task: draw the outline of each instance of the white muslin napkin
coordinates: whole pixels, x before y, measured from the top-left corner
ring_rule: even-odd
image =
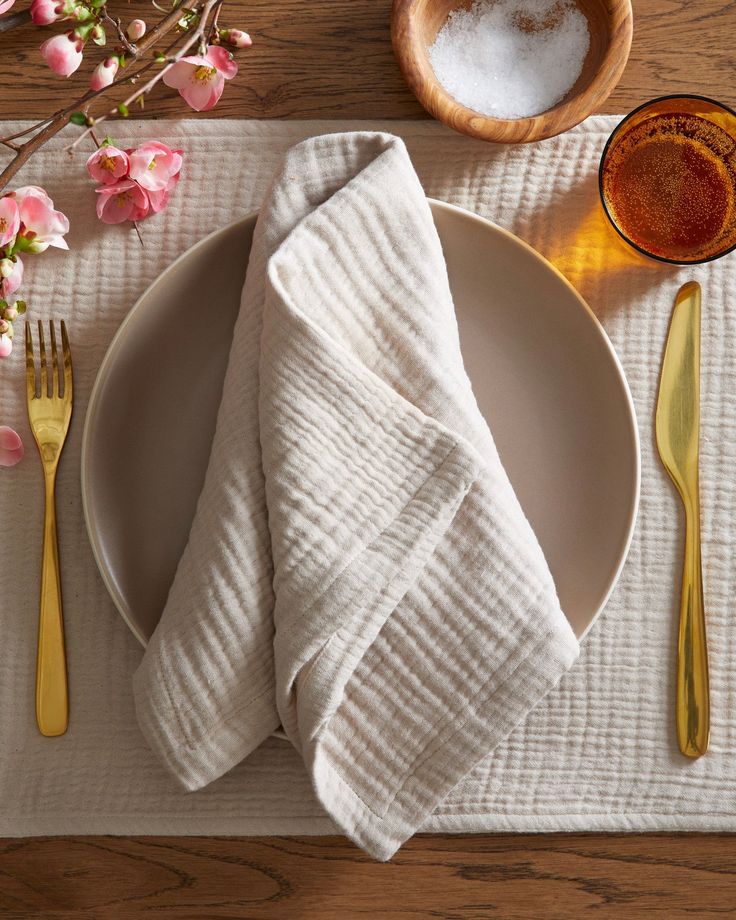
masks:
[[[193,791],[215,780],[254,750],[279,724],[301,754],[325,810],[352,840],[379,859],[386,859],[419,828],[440,801],[553,686],[578,655],[578,644],[561,610],[542,552],[512,490],[464,370],[442,249],[424,194],[401,139],[364,132],[316,137],[291,148],[266,197],[255,233],[208,470],[190,536],[162,617],[135,677],[136,713],[149,743],[184,786]]]

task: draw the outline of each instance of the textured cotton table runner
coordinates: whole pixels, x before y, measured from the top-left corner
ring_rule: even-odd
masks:
[[[454,788],[423,827],[428,831],[736,829],[736,691],[731,603],[736,589],[736,476],[735,256],[686,270],[645,261],[624,248],[603,221],[597,195],[597,160],[616,118],[594,118],[562,137],[529,146],[495,147],[461,137],[432,122],[341,122],[162,121],[116,125],[116,138],[124,145],[153,137],[186,150],[183,178],[164,215],[143,223],[144,250],[132,232],[96,223],[93,189],[80,159],[69,164],[59,137],[28,162],[16,184],[43,184],[71,221],[70,253],[48,253],[28,267],[24,289],[36,315],[64,314],[73,332],[76,414],[59,473],[59,522],[71,695],[70,731],[62,739],[41,739],[34,725],[33,696],[42,517],[42,480],[26,421],[21,354],[0,364],[0,422],[19,428],[29,452],[21,466],[0,472],[0,516],[4,554],[0,584],[3,636],[0,677],[0,833],[7,835],[78,833],[196,834],[319,833],[335,829],[314,798],[301,758],[287,742],[270,737],[243,763],[202,791],[184,794],[148,749],[135,719],[131,681],[143,653],[109,601],[88,547],[81,510],[79,461],[83,416],[99,363],[118,325],[135,300],[167,264],[205,234],[259,207],[272,173],[287,147],[307,136],[345,130],[388,130],[404,138],[426,194],[471,209],[519,235],[557,265],[580,291],[603,322],[624,365],[637,408],[642,439],[642,501],[628,564],[610,601],[583,644],[581,657],[560,683],[490,755]],[[691,277],[703,285],[702,476],[704,576],[711,662],[712,740],[708,756],[692,763],[679,755],[673,730],[674,654],[682,540],[681,510],[654,453],[652,422],[659,368],[674,292]],[[207,305],[203,278],[201,323],[206,342]]]

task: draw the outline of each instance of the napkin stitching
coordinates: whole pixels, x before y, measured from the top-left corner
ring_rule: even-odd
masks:
[[[415,780],[415,766],[420,766],[442,749],[448,747],[470,721],[472,717],[471,713],[485,706],[501,693],[516,673],[538,649],[546,645],[555,634],[552,630],[540,635],[539,640],[517,662],[515,666],[497,686],[473,710],[469,709],[465,718],[453,733],[438,741],[440,735],[446,726],[451,723],[453,717],[447,716],[432,728],[427,745],[418,753],[407,769],[405,779],[388,802],[382,812],[377,812],[341,775],[328,764],[330,772],[340,784],[344,785],[379,821],[383,821],[395,802],[411,782]],[[521,645],[533,631],[527,625],[520,637]],[[542,588],[530,602],[530,609],[545,594]],[[493,674],[478,692],[476,699],[494,678]],[[478,633],[481,627],[477,627],[469,633],[468,637]],[[315,745],[320,746],[321,736],[315,738]],[[480,754],[479,760],[488,755]],[[322,729],[328,730],[329,724]],[[473,769],[472,765],[468,771]]]
[[[228,724],[237,716],[246,712],[265,696],[273,693],[273,685],[250,699],[247,703],[230,710],[224,716],[220,716],[216,722],[208,725],[206,729],[198,734],[190,730],[184,725],[179,707],[175,706],[167,678],[165,676],[162,682],[165,688],[168,700],[176,718],[178,726],[185,737],[181,740],[166,746],[171,750],[192,750],[206,739],[217,729]],[[191,712],[191,706],[185,712]]]
[[[556,644],[552,641],[555,637],[554,630],[549,630],[540,636],[538,640],[517,663],[515,667],[508,673],[501,683],[497,686],[476,706],[469,709],[465,718],[458,726],[456,730],[443,741],[439,740],[440,733],[451,722],[450,718],[446,717],[436,728],[433,734],[434,740],[438,742],[434,747],[429,744],[421,751],[413,761],[402,784],[391,799],[385,813],[404,790],[415,778],[414,773],[415,766],[421,767],[426,761],[440,750],[449,746],[452,742],[463,730],[480,708],[492,703],[497,696],[501,695],[519,669],[526,663],[533,654],[543,647],[554,648]],[[520,644],[533,635],[531,629],[526,627],[520,636]],[[538,600],[545,594],[541,590],[533,600]],[[479,756],[479,760],[487,756],[487,752]],[[470,635],[478,632],[480,628],[476,628]],[[492,682],[491,676],[485,686]]]

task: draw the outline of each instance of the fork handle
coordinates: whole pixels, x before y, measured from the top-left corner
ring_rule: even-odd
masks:
[[[678,642],[677,681],[677,733],[680,750],[686,757],[697,758],[706,753],[709,741],[710,713],[708,664],[701,559],[699,502],[693,501],[686,508],[686,530]]]
[[[61,589],[56,520],[55,497],[55,471],[45,475],[45,513],[36,676],[36,715],[38,727],[42,735],[50,737],[62,735],[66,732],[68,724],[68,699]]]

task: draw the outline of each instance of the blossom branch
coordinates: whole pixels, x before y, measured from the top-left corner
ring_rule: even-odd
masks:
[[[191,33],[173,56],[166,59],[165,65],[146,82],[120,103],[107,113],[95,118],[92,124],[87,126],[71,145],[68,149],[72,150],[86,137],[90,134],[93,128],[116,114],[123,105],[126,109],[138,99],[150,92],[153,88],[178,61],[182,59],[193,46],[204,40],[210,14],[215,10],[215,15],[224,0],[205,0],[200,12],[198,25]],[[140,76],[141,70],[135,77]]]
[[[15,135],[0,139],[0,143],[7,145],[6,141],[11,141],[36,131],[30,139],[18,146],[10,162],[0,173],[0,193],[33,153],[65,127],[73,113],[88,106],[94,99],[136,78],[137,74],[128,73],[99,90],[89,90],[80,98],[58,111],[54,115]],[[169,12],[137,45],[133,60],[138,59],[164,36],[175,28],[186,11],[194,13],[207,6],[210,10],[216,1],[219,5],[223,0],[203,0],[192,4],[184,3]],[[154,62],[144,65],[147,70]]]
[[[30,8],[20,11],[0,17],[0,34],[31,22]]]

